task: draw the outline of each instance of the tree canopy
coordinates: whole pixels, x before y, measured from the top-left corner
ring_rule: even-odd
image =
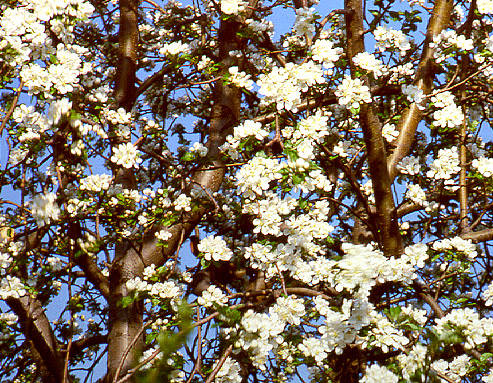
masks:
[[[0,138],[0,375],[2,382],[215,382],[219,383],[266,382],[493,382],[493,257],[493,177],[492,110],[493,56],[493,0],[437,0],[316,2],[312,0],[214,0],[186,2],[147,0],[3,0],[0,6]]]

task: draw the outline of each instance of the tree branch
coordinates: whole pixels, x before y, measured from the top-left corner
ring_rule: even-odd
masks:
[[[434,5],[427,28],[426,36],[423,50],[413,84],[423,91],[425,95],[429,94],[432,89],[434,74],[432,67],[434,60],[433,54],[434,50],[430,48],[430,44],[437,35],[449,24],[454,4],[452,0],[437,0]],[[414,140],[416,130],[418,125],[422,118],[423,113],[416,103],[413,102],[403,113],[398,124],[399,135],[395,143],[396,146],[388,161],[388,166],[390,178],[394,179],[398,172],[397,165],[408,153]]]
[[[399,256],[402,251],[402,241],[399,229],[394,201],[391,188],[392,183],[387,167],[385,146],[382,134],[382,127],[373,104],[360,103],[359,122],[364,135],[371,179],[375,198],[376,211],[375,222],[379,230],[379,241],[382,245],[384,253],[388,256]],[[364,43],[363,10],[361,0],[345,0],[345,7],[349,12],[345,15],[347,35],[347,54],[353,76],[357,70],[352,58],[365,50]],[[362,76],[363,83],[368,86],[369,82],[367,76]]]
[[[40,302],[36,299],[30,296],[25,296],[20,298],[9,298],[5,301],[18,317],[21,328],[24,335],[34,346],[36,354],[40,357],[44,365],[44,369],[51,375],[47,378],[49,383],[58,383],[63,381],[64,373],[64,361],[63,357],[59,351],[59,346],[48,319]]]

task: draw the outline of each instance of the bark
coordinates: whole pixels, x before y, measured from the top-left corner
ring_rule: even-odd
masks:
[[[431,92],[435,74],[432,65],[434,61],[433,55],[434,51],[429,44],[433,41],[433,37],[438,35],[449,24],[454,4],[452,0],[437,0],[435,4],[428,24],[424,46],[413,84],[422,90],[426,96]],[[396,147],[393,152],[388,161],[388,167],[390,176],[393,181],[398,172],[397,165],[409,152],[414,139],[417,127],[423,116],[423,113],[416,103],[412,103],[403,113],[398,124],[399,135],[396,141]]]
[[[20,325],[23,333],[29,341],[33,349],[31,351],[33,355],[38,356],[42,363],[39,367],[42,373],[43,383],[58,383],[63,382],[64,370],[64,360],[63,356],[59,350],[59,345],[53,332],[49,321],[39,301],[29,296],[25,296],[20,298],[8,298],[7,303],[14,313],[18,316]]]
[[[136,302],[125,308],[121,305],[122,299],[127,296],[126,281],[142,275],[144,267],[142,260],[137,253],[128,250],[132,247],[128,241],[122,240],[115,245],[115,255],[110,268],[109,287],[110,292],[108,299],[109,308],[107,372],[106,381],[111,382],[118,378],[115,374],[121,364],[120,375],[125,375],[137,362],[144,343],[143,337],[138,335],[143,323],[143,302]],[[135,83],[137,66],[137,57],[139,37],[138,26],[138,0],[120,0],[119,4],[120,14],[119,45],[119,60],[117,72],[115,95],[117,106],[130,111],[135,101],[136,93]],[[115,182],[128,189],[135,189],[135,175],[127,169],[120,168],[114,170]],[[137,339],[131,353],[125,358],[126,350],[137,336]],[[113,145],[120,143],[123,140],[119,137],[113,137]]]
[[[201,167],[193,174],[191,187],[197,187],[203,190],[207,190],[212,193],[218,191],[222,183],[225,173],[224,164],[220,158],[219,148],[225,141],[227,135],[231,133],[239,118],[241,92],[235,86],[224,84],[220,81],[213,86],[213,105],[211,113],[211,120],[208,131],[208,139],[206,143],[208,152],[206,160],[207,164]],[[142,247],[140,251],[145,265],[155,264],[160,265],[173,256],[183,236],[187,238],[205,213],[209,210],[207,206],[210,201],[206,202],[203,206],[184,216],[182,221],[168,228],[172,235],[168,241],[166,247],[159,247],[153,231],[146,233]],[[227,72],[228,68],[234,64],[233,59],[229,56],[229,52],[238,48],[239,41],[235,34],[240,24],[236,21],[232,19],[222,21],[219,30],[219,55],[222,67],[222,73]]]
[[[135,85],[137,64],[137,49],[139,40],[138,23],[138,12],[139,0],[119,0],[120,18],[119,41],[119,61],[116,80],[116,86],[115,97],[117,105],[124,107],[127,111],[131,109],[135,100],[136,89]]]
[[[383,137],[381,133],[382,125],[377,115],[376,109],[373,103],[367,104],[361,103],[360,108],[359,121],[364,137],[369,168],[375,198],[376,212],[373,219],[378,229],[378,241],[382,246],[384,253],[388,256],[399,256],[402,251],[402,242],[399,230],[395,206],[391,188],[392,182],[388,172],[386,160],[387,156]],[[361,0],[345,0],[346,15],[347,47],[347,55],[350,62],[351,71],[354,75],[356,68],[351,59],[357,54],[365,51],[364,42],[363,9]],[[362,77],[363,83],[369,87],[369,82],[366,77]]]
[[[142,246],[136,247],[124,242],[118,244],[115,251],[115,258],[110,269],[110,309],[108,345],[108,371],[106,381],[110,382],[118,378],[114,375],[122,363],[119,376],[124,376],[137,363],[136,359],[143,345],[143,337],[138,335],[143,322],[143,312],[141,304],[133,304],[123,309],[120,304],[122,298],[129,294],[126,290],[126,281],[142,274],[144,266],[152,264],[161,265],[174,255],[178,247],[191,232],[208,210],[204,203],[204,206],[184,216],[182,220],[168,229],[172,236],[165,247],[158,247],[154,234],[158,227],[144,234]],[[240,91],[235,87],[218,82],[213,89],[213,104],[207,142],[208,152],[208,164],[198,169],[193,176],[191,187],[198,185],[202,188],[214,192],[219,190],[225,173],[224,165],[220,159],[219,148],[238,120],[240,101]],[[233,63],[229,51],[239,48],[236,34],[239,24],[234,20],[221,21],[219,32],[219,55],[223,70],[226,71]],[[121,40],[122,50],[120,64],[127,69],[119,71],[119,76],[128,75],[128,71],[135,67],[126,57],[127,53],[132,52],[130,48],[137,40],[132,33],[122,32]],[[129,107],[130,101],[134,102],[135,91],[134,84],[121,78],[115,93],[121,106]],[[132,174],[120,171],[117,175],[119,182],[130,188],[133,187]],[[132,15],[132,10],[128,5],[124,8],[122,1],[120,13],[129,12],[130,15],[122,16],[122,30],[124,21],[136,24],[137,18]],[[130,345],[133,349],[122,362],[126,351]],[[128,28],[133,31],[138,31],[137,25]],[[131,346],[135,336],[139,338],[135,345]]]
[[[461,238],[465,239],[469,239],[476,243],[480,242],[484,242],[493,240],[493,229],[489,228],[491,229],[485,229],[474,232],[470,232],[460,235]]]

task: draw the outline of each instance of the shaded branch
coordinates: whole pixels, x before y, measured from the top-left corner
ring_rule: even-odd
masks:
[[[35,349],[35,354],[39,356],[43,364],[43,370],[46,370],[48,374],[46,382],[53,383],[58,383],[63,381],[64,371],[64,359],[59,350],[59,345],[49,321],[40,302],[36,299],[29,296],[25,296],[20,298],[7,298],[6,302],[16,315],[18,316],[21,329],[26,338],[31,342]]]
[[[381,132],[382,126],[373,103],[360,103],[359,121],[364,137],[370,174],[374,193],[376,210],[375,223],[379,230],[378,238],[384,252],[388,256],[399,256],[403,250],[402,241],[399,229],[395,206],[391,188],[392,181],[389,175],[386,159],[387,157],[384,140]],[[356,73],[357,69],[353,61],[354,56],[365,51],[364,43],[363,10],[361,0],[345,0],[345,7],[349,12],[345,14],[347,41],[347,55],[350,65],[352,76]],[[367,76],[362,76],[363,83],[368,86],[369,82]]]

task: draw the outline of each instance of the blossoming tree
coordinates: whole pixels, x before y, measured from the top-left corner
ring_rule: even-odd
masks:
[[[408,2],[347,0],[334,8],[333,1],[316,4],[311,0],[216,0],[183,4],[153,0],[8,0],[0,6],[1,107],[0,232],[0,375],[3,382],[133,382],[144,376],[172,382],[279,382],[283,381],[346,382],[492,382],[493,296],[492,220],[493,162],[491,137],[493,62],[493,0],[412,0]]]

